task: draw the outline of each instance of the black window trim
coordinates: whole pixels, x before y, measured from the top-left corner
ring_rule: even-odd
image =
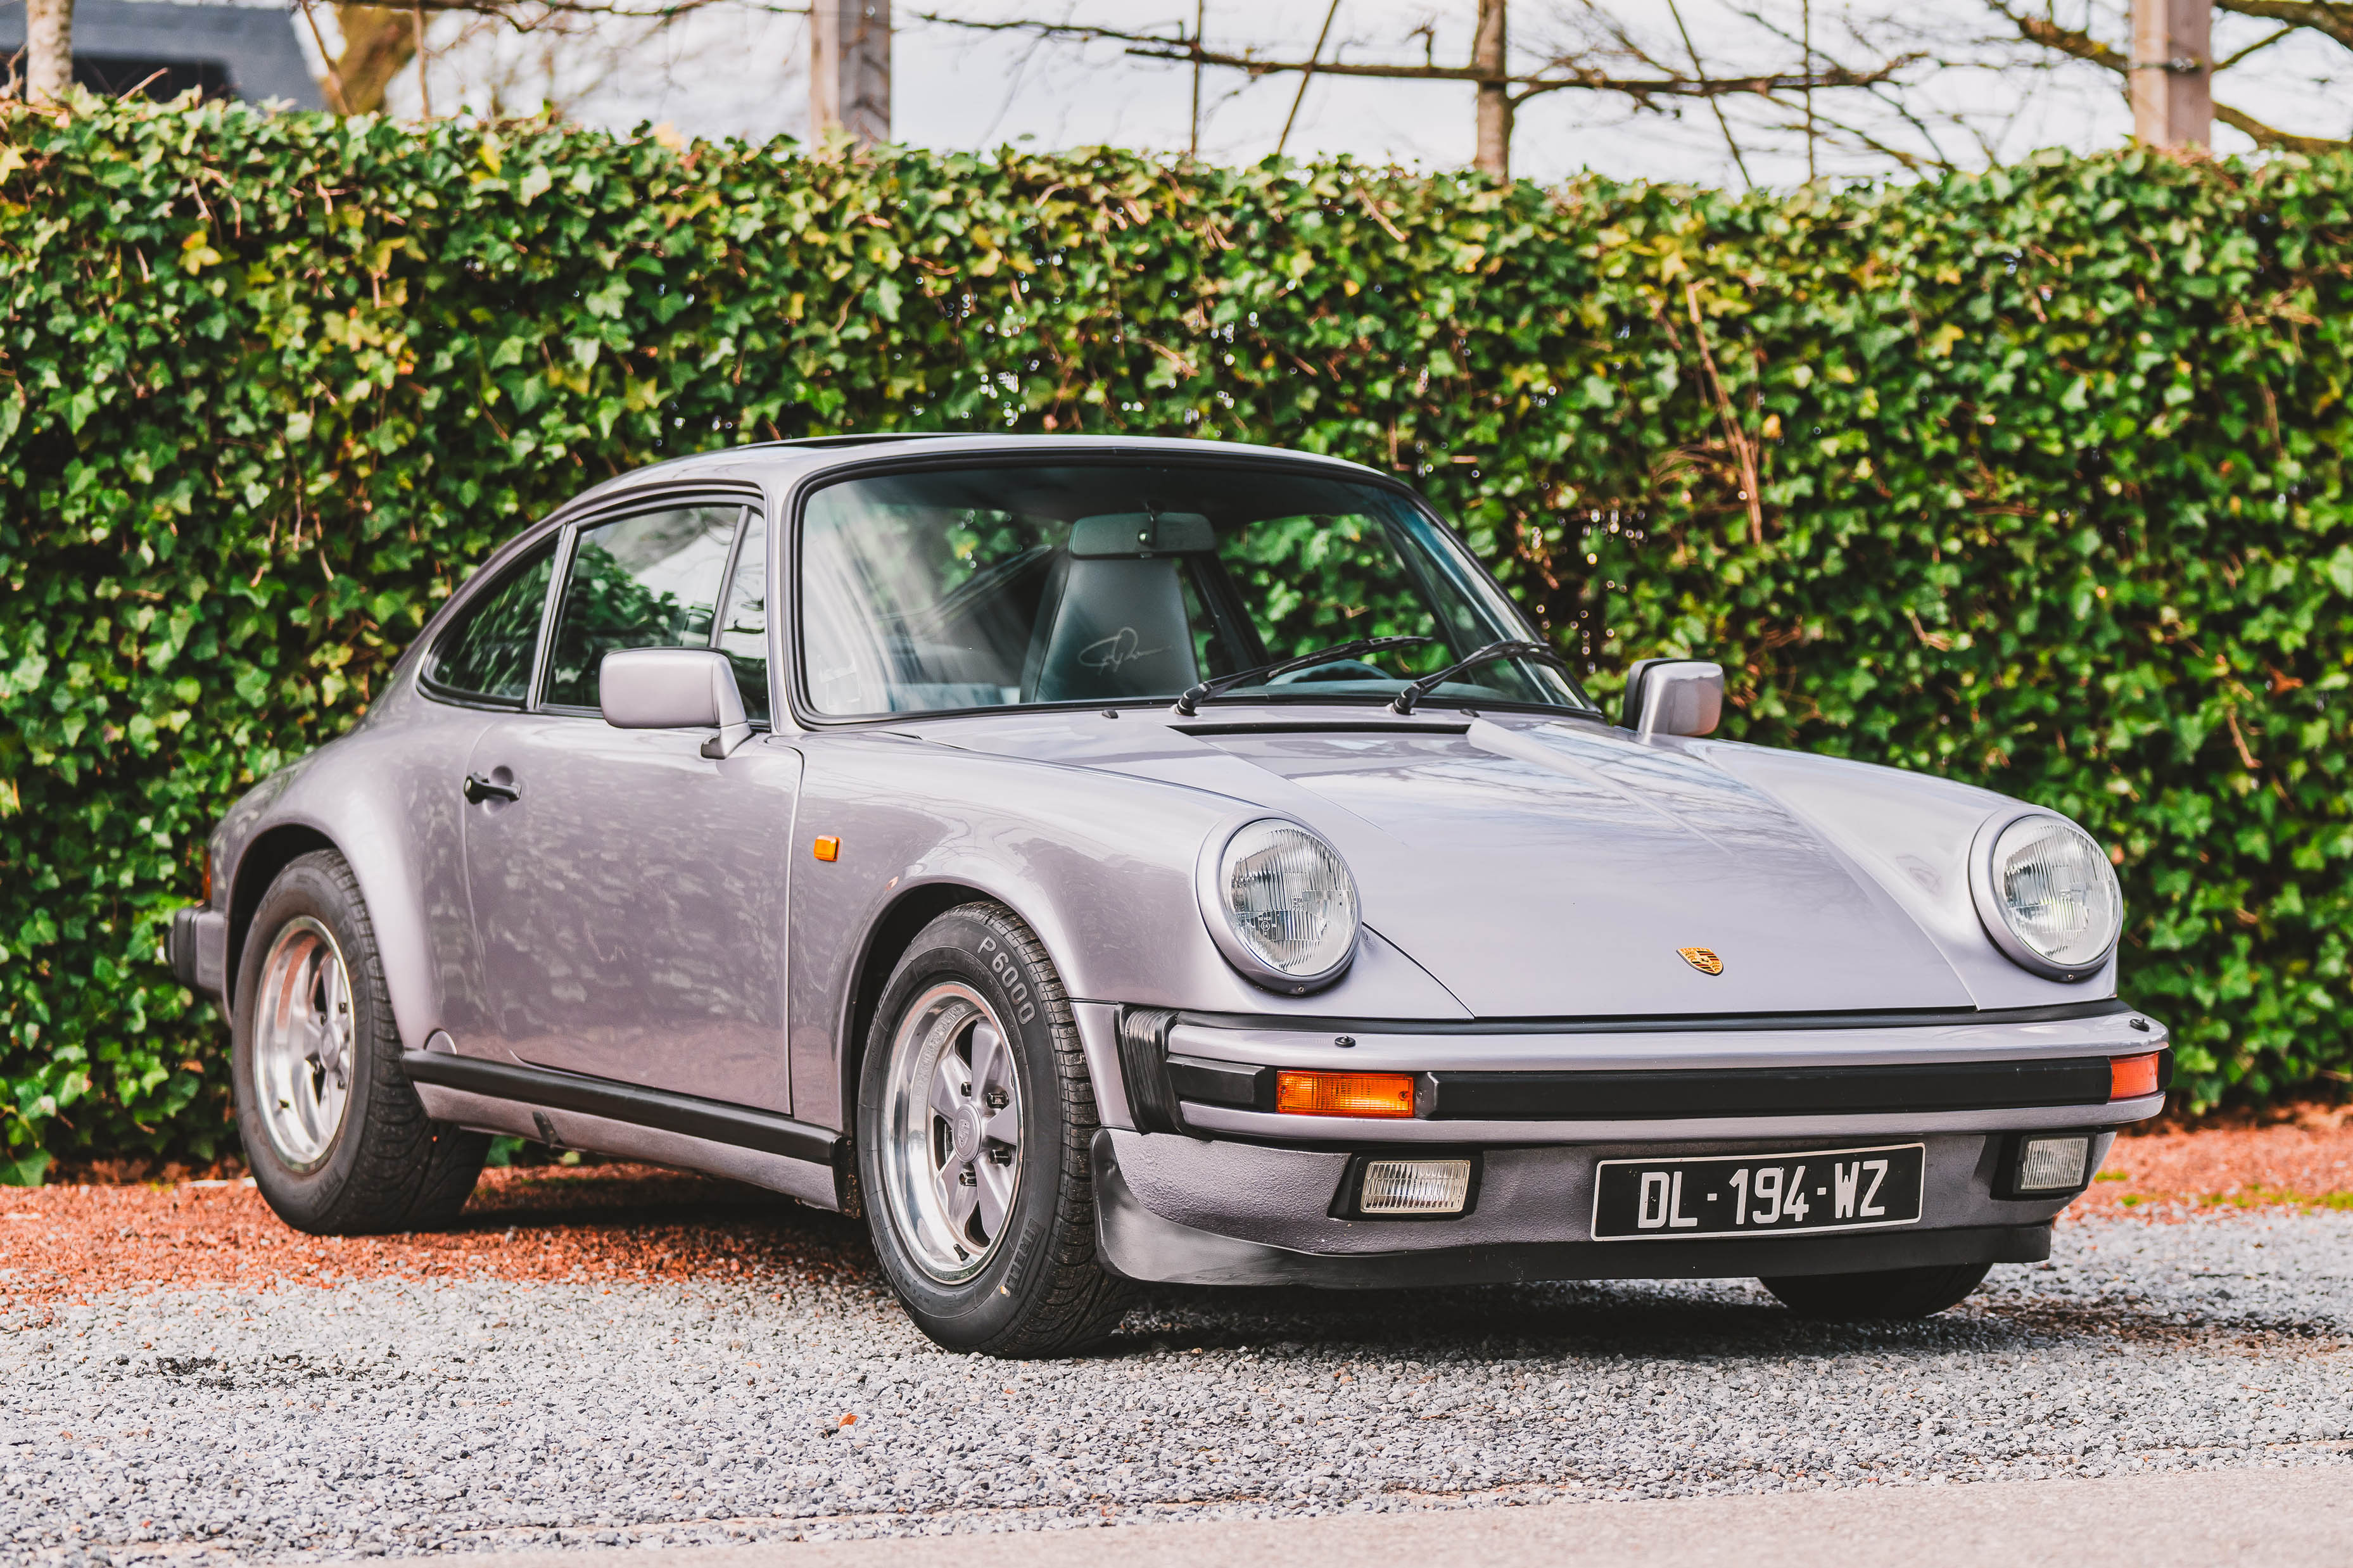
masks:
[[[1474,570],[1485,574],[1529,639],[1550,643],[1514,595],[1499,583],[1458,531],[1417,489],[1396,477],[1347,463],[1261,451],[1219,451],[1219,443],[1204,441],[1204,452],[1172,451],[1161,447],[1004,449],[983,453],[936,452],[912,458],[895,454],[826,466],[796,477],[781,510],[786,520],[780,562],[788,575],[786,642],[779,658],[772,652],[772,714],[781,706],[803,731],[896,725],[935,719],[999,714],[1166,707],[1159,700],[1082,700],[844,716],[819,713],[807,694],[800,566],[807,505],[817,491],[851,479],[940,470],[1036,467],[1117,467],[1143,463],[1164,468],[1247,468],[1321,477],[1383,489],[1403,499],[1463,552]],[[1607,714],[1570,675],[1569,687],[1588,707],[1480,701],[1478,710],[1607,721]],[[1327,694],[1265,699],[1271,703],[1331,703]]]

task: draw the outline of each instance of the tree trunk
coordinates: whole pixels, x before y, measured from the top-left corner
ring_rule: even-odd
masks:
[[[72,0],[26,0],[26,91],[27,101],[37,103],[61,101],[72,79]]]
[[[2130,92],[2137,140],[2159,149],[2210,145],[2212,118],[2211,0],[2134,0]]]
[[[1477,90],[1475,166],[1499,179],[1509,177],[1509,157],[1514,110],[1507,86],[1499,80],[1480,82]],[[1482,72],[1500,78],[1508,68],[1506,18],[1507,0],[1479,0],[1471,63]]]
[[[343,111],[350,115],[380,111],[389,82],[416,57],[416,24],[411,10],[347,4],[336,7],[343,43],[333,70],[343,98]]]

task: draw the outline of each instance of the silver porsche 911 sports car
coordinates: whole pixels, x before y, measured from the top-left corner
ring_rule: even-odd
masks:
[[[501,549],[443,605],[354,730],[252,790],[213,835],[208,898],[174,921],[172,962],[230,1017],[238,1126],[260,1190],[290,1225],[320,1233],[424,1227],[458,1211],[494,1133],[710,1172],[866,1216],[881,1263],[916,1322],[943,1345],[1018,1356],[1069,1351],[1108,1330],[1132,1281],[1359,1287],[1545,1279],[1754,1276],[1797,1311],[1843,1318],[1927,1314],[1958,1302],[1996,1263],[2044,1258],[2053,1216],[2090,1181],[2117,1128],[2160,1110],[2170,1068],[2164,1029],[2115,997],[2119,889],[2104,849],[2065,817],[1975,788],[1878,767],[1716,741],[1722,671],[1699,659],[1644,660],[1609,715],[1431,510],[1392,477],[1344,462],[1224,444],[1099,438],[916,437],[785,442],[669,462],[596,487]]]

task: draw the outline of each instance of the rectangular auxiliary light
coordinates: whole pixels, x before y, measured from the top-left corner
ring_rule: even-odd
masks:
[[[1410,1118],[1414,1113],[1416,1075],[1410,1073],[1319,1071],[1282,1069],[1277,1074],[1274,1110],[1282,1114],[1376,1118]]]
[[[1471,1186],[1472,1162],[1467,1158],[1444,1159],[1372,1159],[1364,1163],[1356,1211],[1366,1216],[1459,1214],[1465,1208]]]
[[[2157,1052],[2138,1056],[2111,1058],[2111,1100],[2139,1098],[2158,1092],[2160,1081],[2160,1058]]]
[[[2091,1139],[2088,1134],[2078,1133],[2054,1136],[2027,1136],[2021,1140],[2014,1188],[2021,1196],[2073,1192],[2086,1185]]]

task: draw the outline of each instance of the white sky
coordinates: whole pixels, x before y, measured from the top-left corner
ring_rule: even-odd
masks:
[[[1195,0],[896,0],[893,114],[897,140],[941,149],[984,149],[1013,141],[1047,150],[1101,143],[1178,152],[1187,144],[1191,79],[1187,67],[1127,58],[1115,45],[1073,46],[923,22],[924,8],[973,19],[1060,18],[1142,31],[1190,26]],[[592,37],[515,37],[493,25],[445,16],[437,25],[431,79],[437,113],[472,106],[527,113],[549,95],[573,118],[621,130],[649,121],[702,136],[803,134],[806,125],[806,18],[723,5],[649,35],[641,24],[602,24]],[[1889,107],[1867,109],[1873,133],[1917,152],[1927,135],[1961,163],[2015,158],[2043,145],[2086,151],[2121,143],[2130,122],[2114,76],[2085,64],[2044,70],[2010,67],[1990,40],[2001,28],[1980,0],[1815,0],[1812,23],[1818,48],[1841,47],[1851,61],[1918,49],[1972,67],[1913,67],[1904,103],[1926,124],[1908,127]],[[1514,173],[1548,181],[1588,168],[1609,175],[1737,184],[1741,179],[1712,109],[1694,102],[1674,116],[1637,112],[1621,100],[1563,91],[1525,106],[1514,142]],[[1324,79],[1309,86],[1287,151],[1444,168],[1468,163],[1472,149],[1472,89],[1456,84]],[[2353,55],[2317,41],[2272,49],[2224,74],[2217,95],[2288,130],[2340,137],[2353,134]],[[1717,75],[1797,68],[1802,0],[1673,0],[1709,70]],[[1473,0],[1342,0],[1332,34],[1341,59],[1418,60],[1425,25],[1440,63],[1466,58]],[[1599,17],[1612,17],[1672,66],[1687,63],[1668,0],[1513,0],[1514,65],[1524,69],[1593,34]],[[1273,151],[1299,78],[1211,70],[1204,77],[1201,153],[1220,162],[1250,163]],[[1296,59],[1312,45],[1328,0],[1206,0],[1207,35],[1213,47]],[[1802,134],[1761,125],[1765,106],[1746,98],[1725,104],[1757,184],[1794,184],[1806,174]],[[2042,0],[2063,21],[2124,41],[2123,0]],[[1886,174],[1893,159],[1823,146],[1823,174]],[[2218,55],[2262,38],[2263,25],[2218,18]],[[389,107],[417,112],[414,77],[403,77]],[[2221,151],[2248,151],[2246,138],[2218,126]],[[1873,32],[1877,51],[1848,40],[1857,26]]]

